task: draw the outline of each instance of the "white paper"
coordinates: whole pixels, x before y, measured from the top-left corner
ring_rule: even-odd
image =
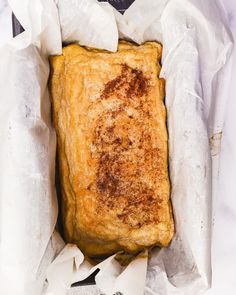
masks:
[[[145,280],[147,269],[147,253],[143,253],[139,255],[126,267],[122,267],[115,258],[116,255],[111,256],[102,262],[94,266],[84,259],[82,252],[74,245],[68,243],[65,247],[53,262],[47,269],[46,278],[47,276],[48,285],[45,290],[45,295],[64,295],[70,288],[71,284],[85,279],[98,269],[100,270],[95,279],[97,287],[105,294],[112,295],[118,291],[124,294],[131,295],[133,294],[140,295],[144,294]]]
[[[0,156],[0,294],[33,295],[56,295],[73,294],[77,288],[68,290],[70,284],[83,279],[96,269],[100,268],[96,282],[101,291],[109,295],[119,291],[126,295],[150,294],[167,295],[179,295],[200,294],[209,287],[211,279],[210,244],[211,238],[212,182],[217,172],[217,167],[221,132],[224,119],[224,110],[227,98],[227,88],[230,72],[229,60],[232,48],[232,43],[223,11],[218,1],[180,0],[136,0],[123,16],[106,4],[90,0],[41,0],[9,0],[13,11],[26,30],[0,50],[0,85],[1,89],[0,128],[1,139]],[[126,268],[121,267],[112,256],[94,268],[85,261],[81,252],[74,246],[67,245],[54,262],[49,265],[65,244],[54,231],[56,221],[57,209],[54,185],[55,135],[50,120],[50,108],[47,87],[49,68],[47,59],[49,54],[61,54],[61,32],[63,41],[76,41],[81,44],[113,51],[117,48],[118,36],[140,43],[149,40],[155,40],[163,43],[163,51],[161,76],[166,79],[166,104],[168,116],[169,150],[169,162],[172,187],[172,200],[175,218],[176,234],[170,246],[160,251],[153,250],[147,266],[147,258],[139,257]],[[88,294],[86,288],[80,288],[80,294]],[[213,165],[210,156],[210,147],[212,147]],[[46,275],[49,284],[44,284]],[[148,269],[145,287],[146,269]]]
[[[117,47],[118,37],[118,32],[114,16],[112,7],[107,5],[105,10],[97,1],[91,0],[74,1],[66,0],[61,1],[57,0],[58,8],[60,12],[59,17],[62,30],[62,38],[64,42],[70,42],[79,41],[80,44],[98,48],[101,49],[106,49],[112,51],[116,51]]]

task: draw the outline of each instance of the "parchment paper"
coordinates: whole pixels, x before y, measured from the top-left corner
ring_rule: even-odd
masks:
[[[212,204],[212,185],[217,174],[218,158],[230,70],[230,56],[232,48],[232,41],[222,7],[218,1],[196,0],[136,0],[123,16],[106,3],[99,3],[94,0],[60,0],[55,2],[51,0],[8,0],[13,11],[26,31],[0,49],[0,85],[1,93],[0,116],[0,219],[0,294],[8,295],[56,295],[75,294],[77,288],[68,291],[70,284],[86,277],[98,267],[100,271],[96,277],[97,287],[107,295],[120,292],[126,295],[152,294],[165,295],[200,294],[209,287],[211,280],[211,268],[210,255]],[[47,88],[47,81],[49,72],[48,55],[61,53],[62,40],[66,42],[76,41],[81,44],[116,51],[118,36],[127,38],[139,43],[149,40],[155,40],[163,43],[163,51],[161,76],[166,79],[166,104],[168,116],[169,148],[169,163],[172,188],[172,200],[175,218],[176,234],[170,246],[160,251],[153,250],[148,260],[146,255],[139,256],[125,270],[111,257],[94,268],[86,261],[78,248],[72,245],[65,245],[55,229],[57,213],[57,205],[54,185],[55,163],[55,135],[50,118],[50,106]],[[97,294],[97,289],[79,288],[79,294]],[[212,160],[210,156],[210,147],[212,151]]]

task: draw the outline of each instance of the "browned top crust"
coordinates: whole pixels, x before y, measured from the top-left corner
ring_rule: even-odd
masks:
[[[121,250],[132,254],[155,245],[167,246],[173,235],[174,229],[170,202],[169,198],[170,188],[168,175],[166,113],[163,101],[164,91],[164,81],[158,78],[160,69],[161,45],[151,42],[138,46],[125,42],[121,42],[116,53],[109,52],[82,47],[78,45],[70,45],[64,48],[62,56],[51,57],[51,78],[50,82],[54,124],[57,131],[61,181],[62,185],[64,226],[66,240],[77,244],[85,254],[91,257],[104,257]]]

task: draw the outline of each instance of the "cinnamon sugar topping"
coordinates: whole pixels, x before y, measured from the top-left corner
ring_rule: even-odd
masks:
[[[158,193],[158,184],[163,177],[162,161],[162,156],[160,151],[155,145],[156,140],[153,136],[153,131],[150,121],[150,112],[147,112],[151,103],[146,95],[150,88],[148,80],[140,70],[133,69],[126,65],[122,65],[122,71],[120,75],[106,84],[101,97],[103,99],[115,99],[119,102],[113,108],[104,110],[96,121],[93,140],[93,144],[96,148],[97,169],[95,186],[94,187],[97,192],[100,199],[98,203],[103,206],[98,210],[103,210],[116,209],[117,217],[132,227],[140,227],[144,224],[158,222],[158,210],[162,201],[161,197]]]
[[[132,68],[126,64],[123,64],[121,74],[112,80],[108,82],[105,86],[101,96],[102,99],[106,99],[111,96],[115,94],[115,95],[120,97],[123,96],[128,98],[139,97],[140,97],[146,94],[148,90],[149,83],[148,82],[148,78],[144,76],[143,72],[137,69],[133,68]]]

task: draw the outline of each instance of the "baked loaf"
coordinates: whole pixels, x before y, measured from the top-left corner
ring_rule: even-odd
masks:
[[[174,229],[170,198],[170,185],[168,173],[166,112],[163,100],[164,96],[164,81],[159,78],[161,53],[162,49],[160,44],[153,42],[148,42],[140,46],[125,42],[119,42],[118,51],[114,53],[79,46],[74,44],[64,47],[62,56],[51,56],[51,69],[50,86],[54,125],[57,132],[59,164],[62,198],[62,208],[65,240],[78,245],[85,255],[91,258],[102,258],[122,250],[126,253],[135,253],[157,245],[166,247],[172,239]]]

